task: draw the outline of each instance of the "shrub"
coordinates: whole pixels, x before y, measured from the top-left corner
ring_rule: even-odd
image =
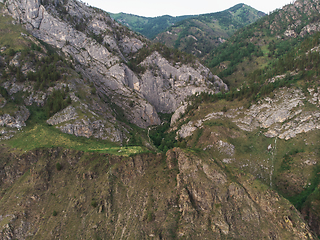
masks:
[[[91,206],[95,208],[98,206],[98,202],[97,204],[96,200],[92,200],[91,202]]]
[[[16,52],[15,51],[14,49],[10,49],[8,53],[9,56],[14,56]]]
[[[56,164],[56,168],[59,172],[62,168],[62,165],[59,163]]]
[[[57,216],[57,211],[54,210],[52,214],[53,216]]]

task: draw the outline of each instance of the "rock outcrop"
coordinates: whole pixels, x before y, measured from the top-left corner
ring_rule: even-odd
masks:
[[[76,108],[72,106],[70,106],[57,113],[49,119],[47,120],[47,124],[54,125],[63,132],[68,134],[72,134],[76,136],[80,136],[88,138],[92,137],[115,142],[122,143],[125,136],[119,129],[115,128],[111,122],[107,121],[100,116],[80,105],[81,106]],[[78,115],[77,110],[79,113]]]
[[[227,87],[219,78],[215,76],[206,68],[198,63],[196,68],[187,65],[173,66],[156,51],[140,64],[148,69],[144,74],[134,73],[126,64],[130,56],[148,44],[147,40],[131,32],[110,18],[108,14],[97,9],[91,8],[80,2],[72,0],[66,2],[54,1],[46,1],[43,6],[39,0],[28,0],[22,3],[15,0],[8,0],[5,4],[8,13],[19,22],[24,24],[35,37],[51,45],[60,49],[67,55],[72,57],[82,75],[96,86],[99,95],[104,102],[111,102],[122,108],[127,119],[138,126],[144,128],[150,125],[161,124],[157,112],[172,112],[176,110],[187,96],[203,91],[216,92],[222,89],[226,91]],[[149,70],[150,66],[156,66],[157,70]],[[208,79],[214,79],[212,84]]]
[[[219,77],[215,76],[205,67],[199,63],[197,63],[195,68],[187,65],[178,65],[174,66],[171,64],[157,52],[154,52],[139,65],[147,67],[146,72],[141,77],[141,81],[139,84],[139,90],[148,101],[155,107],[158,112],[170,113],[175,111],[186,98],[188,96],[202,92],[216,93],[221,90],[226,91],[228,90],[227,84],[226,86]],[[207,80],[209,79],[213,79],[213,83]]]
[[[304,107],[304,101],[308,98],[310,103],[318,107],[319,107],[319,94],[315,93],[313,89],[309,89],[310,96],[305,96],[301,90],[284,88],[278,91],[277,91],[274,98],[265,98],[261,100],[256,104],[253,104],[249,109],[245,110],[242,108],[229,110],[227,113],[221,112],[214,112],[209,114],[202,119],[196,121],[196,123],[190,122],[183,125],[177,133],[183,138],[187,137],[192,135],[194,131],[201,127],[204,122],[225,117],[230,119],[241,129],[245,131],[252,131],[258,128],[266,129],[267,130],[264,135],[271,138],[276,137],[287,140],[296,137],[298,134],[308,132],[313,130],[320,129],[320,110],[316,111],[306,111]]]
[[[0,117],[0,126],[8,127],[12,128],[16,128],[20,129],[26,125],[25,121],[26,122],[30,115],[30,113],[28,109],[24,106],[21,106],[17,111],[10,115],[11,114],[5,114],[1,116]]]

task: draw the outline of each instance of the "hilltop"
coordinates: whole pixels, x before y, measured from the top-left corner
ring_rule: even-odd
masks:
[[[155,37],[154,41],[160,42],[166,44],[166,45],[200,57],[206,56],[210,51],[230,37],[239,29],[256,21],[265,15],[264,13],[244,4],[237,4],[235,6],[223,11],[215,13],[204,14],[183,20],[174,24],[173,26],[169,27],[167,31],[160,33]]]

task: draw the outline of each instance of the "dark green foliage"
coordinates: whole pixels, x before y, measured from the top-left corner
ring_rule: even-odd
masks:
[[[6,99],[10,98],[9,97],[8,93],[6,89],[4,87],[0,86],[0,92],[1,96],[5,98]]]
[[[284,157],[282,162],[281,165],[280,171],[285,171],[290,170],[291,166],[293,162],[293,159],[291,155],[287,154]]]
[[[287,197],[290,202],[299,210],[301,211],[301,210],[305,203],[306,204],[311,204],[307,202],[306,202],[309,196],[313,197],[315,197],[311,195],[314,193],[317,194],[314,196],[319,196],[319,192],[318,187],[320,183],[320,174],[318,174],[320,171],[320,167],[318,164],[313,170],[312,177],[310,183],[312,184],[308,185],[300,194],[290,197]]]
[[[194,147],[195,147],[203,133],[204,129],[202,128],[198,129],[197,128],[196,137],[196,138],[194,142]]]
[[[14,56],[16,52],[14,49],[9,49],[8,54],[10,56]]]
[[[280,167],[280,171],[283,171],[290,170],[291,166],[293,162],[293,158],[292,157],[297,154],[305,151],[303,150],[305,149],[295,149],[289,152],[284,155],[283,160]]]
[[[154,145],[160,150],[165,152],[170,149],[176,146],[177,142],[175,138],[176,136],[175,131],[171,131],[170,133],[166,132],[168,131],[170,127],[171,115],[169,114],[159,114],[162,120],[162,124],[156,127],[150,131],[149,135],[151,140],[152,140]]]
[[[27,107],[30,112],[30,116],[28,120],[27,125],[40,124],[44,123],[47,119],[46,113],[44,108],[43,107],[39,107],[35,105],[32,105]]]
[[[110,13],[111,17],[120,22],[125,22],[129,25],[130,29],[136,32],[138,32],[150,39],[152,39],[159,33],[164,31],[173,24],[186,18],[193,17],[191,16],[182,16],[176,17],[168,16],[168,15],[151,18],[136,16],[131,14],[127,14],[123,13],[115,14]]]
[[[150,222],[154,220],[155,218],[154,214],[152,213],[154,212],[149,211],[147,214],[147,221]]]
[[[62,169],[62,165],[59,163],[57,163],[56,166],[57,171],[61,171]]]
[[[217,66],[222,62],[226,61],[230,61],[230,64],[229,64],[227,69],[219,73],[219,77],[225,77],[229,75],[230,75],[237,70],[236,66],[243,61],[246,57],[250,59],[250,57],[254,55],[254,56],[258,57],[263,55],[263,54],[260,47],[255,45],[252,43],[245,42],[241,42],[237,43],[237,42],[228,41],[218,48],[211,53],[211,60],[208,61],[208,65],[211,69]]]
[[[57,211],[54,210],[52,214],[53,216],[57,216]]]
[[[8,67],[10,75],[9,73],[9,75],[13,77],[16,77],[16,79],[18,82],[22,82],[25,81],[25,78],[22,72],[21,71],[21,67],[16,67],[13,65],[9,65]]]
[[[66,89],[61,89],[63,90],[53,90],[52,94],[48,96],[47,102],[45,107],[46,111],[46,115],[48,119],[50,117],[59,111],[65,108],[70,104],[71,104],[71,100],[70,96],[68,96]]]
[[[103,34],[102,33],[98,34],[93,33],[95,32],[90,32],[88,35],[88,37],[90,37],[94,39],[99,43],[102,44],[103,42]]]
[[[98,204],[97,201],[93,199],[91,202],[91,206],[95,208],[99,205]]]
[[[210,127],[215,126],[222,126],[224,125],[220,122],[214,121],[205,121],[204,124],[205,125]]]
[[[127,145],[130,146],[141,146],[142,144],[142,140],[140,135],[135,131],[133,131],[130,135],[130,139]]]
[[[8,77],[8,75],[5,69],[2,71],[2,74],[1,78],[3,79],[7,79]]]
[[[41,47],[37,45],[34,43],[32,43],[31,46],[31,50],[37,51],[40,52],[42,51]]]

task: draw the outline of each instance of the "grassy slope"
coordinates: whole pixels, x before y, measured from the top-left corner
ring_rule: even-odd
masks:
[[[16,51],[22,50],[26,48],[30,43],[24,39],[21,35],[21,33],[26,33],[26,30],[19,25],[20,24],[14,25],[12,23],[12,18],[8,16],[2,16],[1,14],[0,19],[0,45],[1,47],[5,47],[8,49],[2,53],[8,53],[9,48],[10,49],[14,49]],[[1,4],[0,2],[0,10],[2,10],[3,6],[2,2]]]
[[[95,151],[109,153],[117,155],[130,155],[149,151],[145,148],[140,146],[133,146],[121,147],[111,142],[94,139],[89,139],[82,137],[76,137],[72,135],[62,133],[54,127],[47,124],[46,121],[45,107],[42,108],[30,107],[31,115],[27,122],[27,126],[15,135],[15,137],[8,141],[4,141],[9,146],[27,151],[39,148],[61,147],[85,151]],[[20,34],[23,33],[27,34],[26,30],[19,24],[15,25],[12,24],[13,19],[11,17],[0,15],[0,47],[6,47],[6,50],[0,54],[11,60],[12,56],[8,56],[12,50],[15,52],[22,51],[27,52],[27,56],[24,57],[28,59],[28,53],[34,53],[29,49],[33,43],[30,39],[27,39]],[[7,114],[13,114],[23,102],[18,104],[16,100],[12,101],[11,100],[2,108],[0,108],[0,115]],[[68,73],[66,79],[66,80],[79,77],[77,73],[71,68],[60,63],[59,65],[61,73]],[[78,95],[82,97],[85,101],[89,101],[87,98],[88,94],[81,93],[82,87],[79,91]],[[20,92],[14,95],[14,97],[24,95],[27,93],[21,93]],[[0,78],[2,83],[9,79]],[[0,66],[1,73],[4,68],[4,66]],[[1,9],[3,6],[1,3],[0,5]],[[51,51],[55,51],[53,48]]]
[[[119,147],[118,145],[108,141],[100,140],[92,138],[89,139],[84,137],[77,137],[73,135],[66,134],[57,129],[53,126],[50,126],[45,122],[46,118],[44,110],[40,108],[34,107],[30,107],[31,115],[27,122],[26,121],[27,126],[10,140],[4,142],[11,147],[20,149],[28,151],[40,148],[45,148],[60,147],[78,150],[87,152],[88,151],[92,152],[94,151],[113,154],[116,155],[122,155],[126,156],[149,151],[145,148],[140,146],[133,146]]]

